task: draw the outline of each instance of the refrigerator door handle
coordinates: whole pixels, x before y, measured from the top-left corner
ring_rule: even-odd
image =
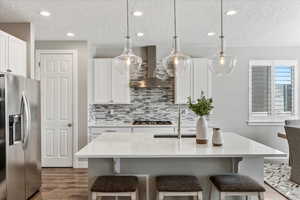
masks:
[[[24,122],[22,133],[22,142],[24,147],[26,146],[29,134],[31,127],[30,128],[31,123],[31,119],[30,108],[29,103],[27,98],[23,93],[22,97],[21,108],[21,113],[23,117],[23,124]]]
[[[30,105],[29,101],[25,95],[26,103],[26,109],[27,117],[26,115],[27,119],[27,124],[26,128],[27,127],[26,131],[25,140],[25,145],[27,145],[29,137],[29,135],[31,131],[31,114]]]

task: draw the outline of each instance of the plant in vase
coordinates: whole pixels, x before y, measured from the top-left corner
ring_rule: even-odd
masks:
[[[199,117],[197,121],[196,128],[196,140],[197,144],[207,144],[208,140],[208,125],[207,121],[206,116],[208,116],[214,107],[213,106],[213,100],[214,99],[205,97],[203,91],[201,94],[201,98],[199,99],[194,103],[192,102],[191,97],[188,97],[188,105],[189,109],[193,111]]]

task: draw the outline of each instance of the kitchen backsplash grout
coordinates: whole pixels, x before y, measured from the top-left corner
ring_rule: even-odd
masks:
[[[178,114],[178,105],[174,103],[174,88],[131,88],[131,105],[111,105],[89,104],[89,123],[92,124],[96,123],[105,125],[106,124],[126,124],[131,123],[135,120],[150,120],[171,121],[176,123]],[[196,116],[193,112],[188,109],[186,105],[184,105],[181,107],[187,111],[182,115],[183,122],[192,123],[196,121]]]

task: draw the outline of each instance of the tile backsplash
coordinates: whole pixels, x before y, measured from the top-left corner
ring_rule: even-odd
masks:
[[[174,88],[131,88],[131,105],[107,105],[89,104],[89,123],[110,124],[115,124],[130,123],[136,120],[159,120],[164,121],[168,120],[176,123],[178,114],[178,108],[177,104],[174,104]],[[182,106],[182,109],[187,110],[182,116],[182,121],[188,123],[193,123],[196,118],[195,114],[191,111],[185,106]]]

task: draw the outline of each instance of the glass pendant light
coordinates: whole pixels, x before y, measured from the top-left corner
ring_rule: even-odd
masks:
[[[192,60],[190,56],[186,55],[180,51],[180,45],[179,38],[177,34],[177,28],[176,9],[176,0],[174,0],[174,31],[173,44],[173,48],[170,54],[162,60],[163,64],[168,75],[168,76],[173,77],[177,75],[175,74],[180,74],[180,73],[185,71],[191,64],[192,66]]]
[[[126,19],[126,31],[125,44],[124,49],[121,55],[114,58],[113,61],[114,64],[119,67],[125,66],[127,68],[126,69],[130,70],[130,74],[136,76],[137,76],[141,68],[142,62],[142,58],[136,55],[135,55],[132,49],[132,42],[130,37],[129,16],[129,0],[126,0],[126,10],[127,14]],[[123,69],[119,69],[120,73],[125,72],[123,71],[127,71]]]
[[[224,40],[223,21],[223,15],[224,17],[223,8],[223,0],[221,0],[221,31],[220,40],[221,44],[220,48],[220,52],[209,61],[209,64],[210,70],[218,76],[222,76],[230,74],[233,70],[236,65],[237,61],[237,60],[235,56],[226,55],[224,49]]]

